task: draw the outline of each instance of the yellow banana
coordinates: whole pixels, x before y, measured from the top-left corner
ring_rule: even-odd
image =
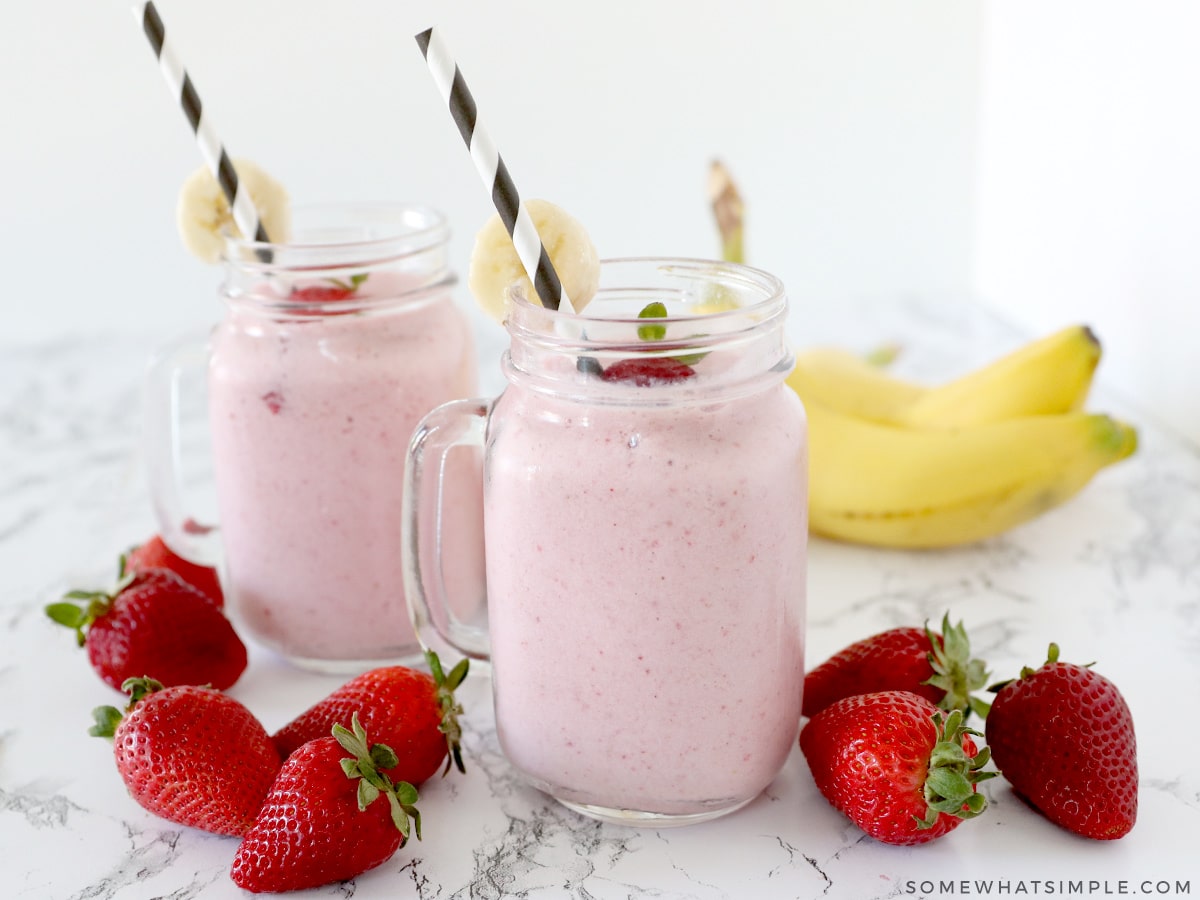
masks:
[[[836,410],[884,424],[934,429],[979,424],[1024,416],[1053,414],[1077,410],[1084,405],[1101,352],[1100,344],[1089,328],[1076,324],[1032,342],[959,378],[931,388],[897,378],[849,351],[824,347],[800,351],[788,382],[803,400],[817,402]]]
[[[1108,416],[1078,412],[1017,418],[968,428],[936,430],[898,428],[865,421],[809,401],[810,491],[810,524],[814,533],[837,539],[879,546],[929,548],[967,543],[993,536],[1031,519],[1071,498],[1101,469],[1133,454],[1138,441],[1135,429]]]
[[[884,369],[856,353],[842,348],[820,346],[807,349],[796,354],[796,362],[786,381],[806,404],[817,403],[844,413],[880,423],[903,425],[905,412],[926,394],[929,389],[912,382],[893,377]]]
[[[1054,414],[1079,410],[1086,399],[1101,353],[1100,342],[1088,327],[1077,324],[1031,342],[990,364],[927,392],[905,411],[905,423],[913,427],[940,427],[967,426],[1022,416]]]
[[[216,264],[225,248],[227,232],[242,235],[217,178],[204,165],[195,170],[181,187],[177,202],[176,217],[179,234],[187,250],[204,262]],[[240,158],[233,161],[241,187],[248,192],[267,235],[276,243],[286,243],[291,237],[291,205],[286,189],[261,167],[249,160]]]

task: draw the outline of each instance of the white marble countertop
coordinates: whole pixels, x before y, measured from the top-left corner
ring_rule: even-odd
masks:
[[[996,540],[961,550],[924,553],[886,552],[813,540],[810,563],[808,653],[810,666],[850,641],[893,625],[938,621],[945,610],[968,625],[976,650],[999,676],[1042,661],[1049,640],[1059,641],[1066,659],[1092,662],[1121,688],[1132,709],[1138,734],[1141,778],[1139,824],[1120,842],[1095,842],[1071,836],[1029,810],[999,778],[984,784],[991,810],[941,840],[916,848],[892,848],[865,837],[819,797],[798,748],[779,777],[753,804],[722,820],[681,829],[645,830],[596,824],[560,807],[515,779],[496,746],[486,677],[472,677],[465,686],[467,775],[431,781],[421,790],[424,838],[356,881],[306,892],[300,896],[374,898],[848,898],[988,896],[1036,896],[1200,896],[1200,771],[1190,760],[1200,731],[1189,697],[1200,685],[1200,454],[1100,387],[1089,406],[1123,415],[1140,425],[1142,444],[1135,458],[1103,473],[1070,504]],[[120,699],[97,679],[67,634],[42,615],[43,604],[110,567],[115,553],[154,531],[137,451],[139,374],[154,342],[128,336],[0,349],[0,731],[0,894],[3,898],[222,898],[247,896],[227,876],[237,841],[171,825],[144,812],[129,798],[113,767],[110,745],[86,735],[92,707]],[[938,375],[981,362],[1017,337],[983,316],[908,302],[863,314],[854,310],[806,336],[903,340],[911,367]],[[340,679],[294,672],[252,645],[250,667],[231,691],[273,729],[339,684]]]

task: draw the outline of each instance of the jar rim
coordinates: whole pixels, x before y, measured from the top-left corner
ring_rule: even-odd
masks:
[[[450,232],[445,216],[430,206],[392,202],[328,203],[299,205],[293,212],[294,238],[286,243],[254,241],[232,236],[226,238],[223,297],[230,304],[281,319],[394,311],[401,297],[408,308],[419,302],[430,302],[457,281],[447,266],[446,253]],[[402,295],[393,293],[385,284],[381,292],[371,289],[373,275],[384,272],[402,274],[408,279]]]
[[[599,290],[580,313],[548,309],[527,299],[528,284],[510,288],[510,305],[506,325],[512,339],[501,366],[509,382],[553,393],[576,391],[593,401],[655,405],[685,397],[701,399],[758,390],[781,379],[792,366],[784,329],[788,302],[782,281],[768,272],[738,263],[683,257],[629,257],[602,260]],[[674,366],[685,372],[648,391],[639,384],[642,378],[611,374],[613,365],[627,373],[639,367],[644,378],[654,382],[653,372]],[[649,302],[662,301],[667,316],[642,316]]]
[[[744,288],[757,288],[762,295],[756,303],[724,310],[692,315],[687,317],[713,321],[723,316],[742,315],[750,311],[767,312],[774,306],[786,307],[786,296],[784,284],[778,277],[762,269],[736,262],[690,257],[629,256],[600,259],[601,272],[627,268],[651,268],[660,274],[700,281],[702,276],[707,284],[739,284]],[[509,287],[509,295],[513,305],[523,307],[537,314],[545,313],[562,320],[590,320],[629,324],[645,324],[636,314],[623,316],[589,316],[587,312],[590,302],[581,313],[547,308],[526,295],[524,282]],[[659,289],[652,285],[620,286],[601,284],[597,294],[632,289],[651,293]]]
[[[617,351],[667,352],[678,349],[671,340],[644,343],[639,336],[644,328],[660,321],[676,330],[704,323],[704,335],[690,334],[686,342],[698,349],[778,326],[787,314],[787,296],[781,279],[766,271],[740,263],[690,257],[621,257],[600,260],[601,281],[596,294],[580,313],[547,308],[527,297],[528,282],[520,282],[510,287],[508,315],[505,324],[514,340],[564,351],[594,352],[606,349]],[[666,301],[667,319],[642,318],[639,314],[646,300]],[[725,309],[700,309],[715,296],[744,300]],[[713,293],[714,289],[727,291],[722,295]],[[624,303],[625,310],[611,311]],[[603,306],[605,314],[596,314]]]
[[[222,259],[228,265],[260,270],[371,265],[417,255],[448,242],[451,230],[444,214],[430,206],[407,202],[369,201],[365,202],[330,202],[301,204],[292,209],[294,238],[286,242],[249,240],[231,233],[226,233]]]

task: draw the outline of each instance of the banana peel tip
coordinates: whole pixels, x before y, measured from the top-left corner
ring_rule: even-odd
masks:
[[[1097,418],[1100,428],[1098,435],[1100,441],[1105,450],[1110,451],[1113,463],[1131,457],[1138,449],[1139,439],[1137,428],[1110,416],[1104,415]]]

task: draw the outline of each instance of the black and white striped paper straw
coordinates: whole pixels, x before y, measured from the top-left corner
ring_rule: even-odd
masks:
[[[554,310],[575,311],[527,210],[505,165],[488,133],[478,119],[476,104],[459,69],[437,31],[431,28],[415,36],[435,83],[456,123],[484,185],[491,193],[493,203],[514,244],[517,254],[543,305]]]
[[[192,81],[166,37],[164,25],[152,0],[133,6],[134,17],[139,21],[159,63],[160,69],[172,97],[178,100],[197,141],[202,157],[217,180],[229,205],[235,222],[243,235],[261,243],[268,243],[269,239],[248,192],[241,188],[237,172],[206,114]]]

